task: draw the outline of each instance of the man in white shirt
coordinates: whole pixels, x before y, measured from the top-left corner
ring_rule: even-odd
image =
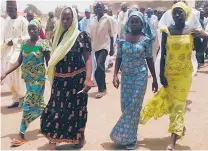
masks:
[[[99,1],[96,5],[97,16],[93,17],[93,18],[90,23],[88,30],[88,32],[91,38],[92,48],[93,51],[95,51],[95,54],[97,63],[97,67],[95,73],[95,78],[97,83],[98,89],[98,93],[96,96],[96,98],[100,98],[106,93],[107,87],[106,89],[105,72],[105,63],[108,53],[108,51],[111,56],[114,54],[114,49],[113,45],[114,39],[113,41],[114,32],[114,28],[112,20],[108,15],[104,13],[104,4],[100,2]],[[110,53],[109,51],[110,49]]]
[[[7,13],[10,18],[6,21],[4,37],[4,42],[5,48],[4,53],[5,51],[5,57],[8,69],[9,68],[13,66],[13,65],[17,60],[19,56],[21,49],[21,45],[22,41],[29,38],[27,29],[28,27],[28,22],[24,17],[18,16],[17,15],[17,8],[16,1],[8,1],[6,2],[7,6]],[[20,102],[24,94],[25,90],[25,86],[23,80],[22,80],[20,75],[21,73],[21,69],[19,68],[13,72],[9,75],[7,76],[6,81],[12,94],[13,104],[12,104],[7,108],[12,108],[17,107],[22,104]]]
[[[147,8],[146,13],[149,21],[153,26],[153,22],[159,19],[158,18],[157,16],[153,14],[153,9],[149,8]]]
[[[128,19],[128,10],[126,2],[125,4],[124,2],[121,6],[121,11],[118,16],[118,33],[120,37],[120,33],[123,26],[125,24]]]
[[[79,22],[80,24],[80,30],[82,31],[86,31],[88,26],[90,22],[91,17],[91,13],[90,9],[85,9],[85,17]]]

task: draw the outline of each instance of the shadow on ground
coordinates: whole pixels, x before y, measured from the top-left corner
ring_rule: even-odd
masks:
[[[25,134],[25,138],[28,142],[29,143],[31,141],[37,140],[42,137],[44,136],[41,134],[39,129],[35,129],[37,130],[27,131]],[[13,133],[15,134],[11,134],[0,137],[2,138],[0,139],[9,137],[10,139],[11,140],[20,138],[19,137],[19,133]]]
[[[81,149],[76,149],[72,147],[73,146],[68,144],[64,144],[62,145],[58,145],[56,148],[56,150],[79,150]],[[37,150],[46,150],[48,146],[48,144],[46,144],[43,146],[38,148]]]
[[[164,138],[148,138],[144,139],[141,141],[139,141],[136,149],[143,148],[153,150],[166,150],[167,146],[168,146],[170,141],[170,137],[166,137]],[[121,146],[117,145],[112,142],[107,142],[100,145],[106,150],[125,150],[125,146]],[[177,151],[178,150],[190,150],[192,149],[188,146],[182,146],[178,144],[176,146]]]
[[[17,107],[19,108],[16,108],[8,109],[7,106],[1,106],[1,114],[5,114],[4,115],[17,113],[22,111],[21,108]]]
[[[166,150],[166,149],[170,142],[170,137],[166,137],[164,138],[147,138],[141,141],[139,141],[139,147],[140,147],[152,150]],[[182,146],[177,143],[176,148],[178,150],[190,150],[192,149],[188,146]]]
[[[10,92],[1,92],[0,98],[1,97],[6,97],[12,95],[12,93]]]

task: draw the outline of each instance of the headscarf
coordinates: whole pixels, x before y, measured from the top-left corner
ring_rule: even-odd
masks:
[[[69,8],[72,10],[73,16],[73,20],[71,25],[67,31],[64,35],[62,41],[61,41],[58,46],[58,42],[61,36],[64,31],[62,24],[60,19],[60,23],[58,25],[57,29],[55,33],[54,40],[52,46],[51,54],[52,54],[48,65],[48,69],[47,74],[51,84],[52,85],[54,77],[54,70],[57,63],[64,58],[69,51],[70,51],[74,44],[80,32],[79,33],[78,26],[78,19],[76,10],[70,7],[67,7],[62,10],[60,18],[61,18],[62,15],[64,10],[68,8]]]
[[[152,13],[153,11],[153,9],[151,8],[147,8],[146,11],[146,13]]]
[[[123,34],[125,34],[129,32],[128,22],[131,17],[134,16],[138,16],[141,20],[143,24],[142,28],[142,32],[152,40],[152,41],[155,40],[155,34],[151,24],[145,16],[139,11],[136,11],[132,12],[129,16],[128,20],[124,26],[121,32]]]
[[[39,30],[41,27],[41,23],[38,19],[34,19],[30,21],[29,24],[30,25],[35,25]]]
[[[179,8],[183,9],[184,13],[185,12],[186,15],[186,19],[187,21],[189,17],[191,12],[191,8],[187,6],[184,2],[179,2],[173,5],[171,11],[173,16],[173,11],[175,8]]]
[[[130,32],[129,25],[130,18],[134,16],[138,17],[142,22],[141,32],[145,26],[145,23],[144,16],[141,12],[137,11],[132,11],[134,12],[131,12],[128,18],[127,23],[127,24],[126,28],[127,26],[126,31],[127,33]]]
[[[6,6],[7,10],[9,8],[16,8],[17,10],[17,5],[16,0],[7,0],[6,2]]]

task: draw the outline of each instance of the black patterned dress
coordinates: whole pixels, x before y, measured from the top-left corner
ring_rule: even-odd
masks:
[[[63,59],[56,65],[55,70],[55,77],[53,82],[51,96],[49,101],[41,116],[41,130],[44,135],[52,142],[59,142],[59,143],[63,142],[77,144],[84,134],[84,130],[86,125],[87,119],[87,109],[88,95],[83,93],[76,94],[83,89],[86,76],[85,67],[85,63],[84,59],[83,50],[84,49],[90,52],[91,48],[90,40],[88,36],[85,32],[79,33],[79,35],[73,47]],[[62,35],[59,41],[60,42],[63,36]]]

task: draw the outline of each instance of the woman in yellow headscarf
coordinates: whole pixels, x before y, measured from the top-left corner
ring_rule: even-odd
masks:
[[[140,123],[143,124],[147,123],[151,118],[157,119],[165,114],[169,114],[170,118],[169,132],[171,133],[171,143],[168,147],[169,150],[175,149],[176,142],[179,138],[183,136],[185,132],[184,119],[185,109],[187,96],[191,86],[192,78],[192,72],[193,68],[192,66],[191,57],[194,45],[194,37],[191,33],[191,31],[186,31],[185,26],[185,21],[189,16],[190,12],[190,8],[182,2],[179,2],[172,6],[172,14],[175,24],[168,27],[162,29],[162,45],[161,43],[162,50],[161,54],[160,75],[160,79],[163,86],[153,98],[149,100],[147,104],[143,108],[141,112],[141,116]],[[200,50],[199,48],[195,50]]]
[[[78,29],[78,25],[77,14],[73,8],[67,7],[62,11],[60,19],[61,22],[58,26],[54,39],[52,46],[52,51],[51,60],[49,61],[47,74],[52,86],[51,96],[49,101],[41,117],[41,131],[49,141],[49,149],[54,150],[56,146],[56,143],[64,142],[74,144],[74,148],[82,148],[85,143],[85,138],[84,133],[87,120],[87,107],[88,97],[87,93],[90,88],[91,78],[91,45],[90,40],[88,36],[85,32],[80,33]]]

